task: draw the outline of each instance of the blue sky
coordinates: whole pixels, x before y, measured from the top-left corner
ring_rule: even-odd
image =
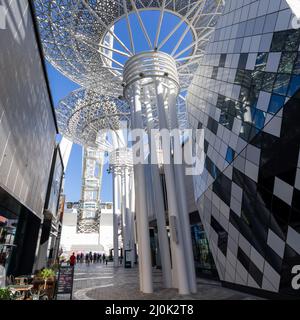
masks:
[[[81,188],[82,158],[82,147],[74,144],[72,150],[66,172],[65,189],[65,193],[68,201],[76,201],[80,200]],[[48,63],[46,63],[54,104],[57,106],[60,100],[67,96],[70,92],[80,87],[69,80]],[[140,27],[137,17],[134,15],[130,15],[130,20],[133,31],[134,29],[134,39],[136,52],[149,50],[149,47]],[[152,11],[141,13],[145,26],[148,32],[149,36],[153,44],[156,34],[156,28],[159,18],[159,12]],[[179,22],[179,18],[169,13],[165,13],[159,40],[162,41]],[[101,201],[112,201],[112,185],[111,176],[107,174],[107,164],[104,168],[102,189],[101,196]],[[114,31],[130,49],[130,39],[128,34],[125,20],[121,19],[116,25]],[[185,22],[181,26],[162,48],[162,51],[170,53],[186,27]],[[177,51],[178,52],[186,46],[190,44],[192,40],[191,32],[188,33]],[[125,62],[124,57],[117,54],[113,54],[115,59],[122,63]],[[124,50],[117,41],[113,46],[119,50]],[[188,55],[188,50],[182,57]]]
[[[80,200],[81,188],[82,160],[82,147],[73,143],[73,146],[68,165],[66,172],[65,187],[65,193],[68,201],[72,201],[71,202]],[[48,75],[49,80],[54,104],[57,106],[60,100],[67,96],[70,92],[80,87],[69,80],[48,63],[46,63],[47,67]],[[111,176],[107,174],[107,165],[104,168],[103,186],[102,184],[101,200],[105,202],[108,201],[112,201],[112,187]]]

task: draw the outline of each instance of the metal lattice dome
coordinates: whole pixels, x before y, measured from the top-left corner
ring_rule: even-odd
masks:
[[[69,78],[82,86],[103,92],[107,95],[117,97],[122,94],[122,83],[123,67],[127,59],[139,52],[139,44],[142,35],[147,46],[147,50],[167,52],[176,60],[179,76],[181,89],[185,90],[189,86],[198,63],[198,59],[202,56],[204,49],[214,29],[217,19],[223,8],[223,1],[217,0],[80,0],[34,0],[41,36],[46,57],[56,68]],[[147,23],[146,12],[157,15],[157,23]],[[128,31],[125,37],[125,31],[121,33],[116,30],[121,20]],[[166,18],[171,16],[177,21],[171,26]],[[190,41],[185,42],[185,37],[190,37]],[[174,37],[179,31],[181,36]]]
[[[130,109],[128,105],[125,101],[115,98],[99,94],[93,91],[84,89],[80,89],[73,92],[60,102],[56,110],[57,120],[60,133],[74,142],[86,146],[101,148],[105,150],[109,149],[110,145],[106,140],[99,137],[99,132],[106,130],[118,130],[121,128],[122,122],[130,123]]]

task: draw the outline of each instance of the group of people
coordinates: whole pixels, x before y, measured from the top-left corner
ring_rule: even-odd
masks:
[[[70,265],[73,266],[77,263],[83,263],[85,262],[86,264],[95,263],[105,263],[107,266],[108,258],[104,252],[103,254],[94,252],[95,253],[90,252],[85,254],[81,252],[82,253],[77,253],[76,257],[74,251],[73,253],[70,257]]]

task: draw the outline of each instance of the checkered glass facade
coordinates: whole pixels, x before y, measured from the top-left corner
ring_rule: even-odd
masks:
[[[205,161],[203,172],[194,178],[195,194],[197,204],[219,275],[222,281],[285,295],[300,295],[300,291],[294,290],[291,285],[293,265],[300,265],[300,131],[300,29],[293,29],[292,24],[293,14],[285,0],[227,0],[223,15],[219,18],[216,30],[206,50],[188,94],[188,115],[190,124],[194,129],[204,128],[204,143],[201,148]]]

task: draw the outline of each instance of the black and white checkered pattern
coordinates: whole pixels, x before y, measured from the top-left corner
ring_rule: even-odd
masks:
[[[292,13],[285,0],[228,0],[223,16],[219,20],[213,39],[208,46],[188,95],[189,122],[195,129],[201,127],[206,131],[203,149],[205,156],[205,166],[201,175],[194,177],[195,195],[200,214],[221,280],[254,288],[284,294],[300,294],[291,288],[291,269],[296,264],[300,264],[300,126],[300,51],[300,30],[294,30],[291,26]]]

